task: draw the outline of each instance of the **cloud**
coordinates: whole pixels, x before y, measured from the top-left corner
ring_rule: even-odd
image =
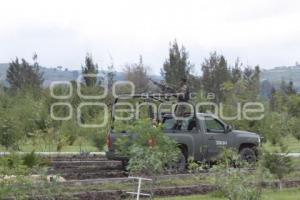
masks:
[[[41,64],[47,66],[54,66],[61,65],[72,68],[79,68],[84,58],[86,52],[91,52],[100,65],[104,66],[111,62],[112,57],[118,69],[122,69],[124,64],[137,61],[140,53],[144,56],[144,61],[152,68],[154,73],[158,73],[168,53],[168,43],[176,38],[187,47],[190,53],[191,62],[199,67],[204,58],[208,55],[210,51],[216,50],[226,55],[230,61],[240,56],[247,63],[252,65],[259,64],[264,67],[271,67],[279,65],[289,65],[300,59],[297,45],[300,41],[300,28],[297,24],[300,17],[299,9],[300,5],[299,1],[293,0],[282,1],[262,0],[243,1],[235,0],[224,1],[220,0],[168,0],[160,1],[130,0],[126,1],[118,0],[105,1],[91,0],[83,1],[51,0],[39,1],[35,0],[21,1],[12,0],[2,2],[0,16],[0,62],[6,62],[17,56],[24,57],[30,59],[34,50],[38,53]]]

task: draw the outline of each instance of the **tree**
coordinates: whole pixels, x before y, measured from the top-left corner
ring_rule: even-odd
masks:
[[[288,114],[292,116],[300,119],[300,96],[298,95],[290,95],[288,99],[288,101],[286,101],[287,110]]]
[[[279,188],[281,191],[282,187],[282,181],[285,176],[289,174],[294,170],[293,163],[292,159],[286,153],[283,155],[276,152],[274,153],[265,152],[265,153],[263,156],[263,166],[270,171],[270,173],[274,175],[279,181]]]
[[[294,87],[293,81],[291,81],[287,84],[284,79],[283,81],[282,79],[281,84],[280,86],[282,91],[287,95],[293,95],[297,93],[296,89]]]
[[[242,62],[241,64],[239,59],[240,58],[238,58],[235,63],[234,67],[231,70],[231,81],[232,83],[236,83],[241,79],[242,75],[242,73],[243,73],[241,68],[242,66]]]
[[[202,70],[203,74],[202,79],[203,89],[208,93],[214,93],[216,98],[216,101],[219,102],[223,100],[224,100],[224,96],[222,93],[222,84],[229,80],[230,76],[230,72],[225,59],[223,55],[219,55],[218,56],[216,52],[212,52],[207,60],[206,58],[204,62],[202,65]]]
[[[285,80],[283,78],[281,81],[280,88],[283,93],[287,95],[295,95],[297,92],[295,88],[294,89],[294,85],[293,81],[291,81],[287,84]]]
[[[25,59],[22,59],[20,63],[18,58],[17,58],[9,64],[9,67],[7,71],[7,76],[6,78],[8,82],[13,90],[22,90],[28,88],[40,88],[42,85],[44,80],[43,79],[43,74],[44,73],[40,72],[40,67],[37,61],[37,55],[35,54],[33,58],[34,62],[34,64],[32,65],[28,63]]]
[[[180,82],[181,77],[182,78],[186,78],[187,79],[193,66],[192,66],[188,60],[188,54],[184,46],[182,46],[179,50],[179,47],[176,40],[171,44],[170,43],[169,53],[169,57],[168,57],[163,65],[163,68],[161,72],[165,80],[168,85],[178,87]]]
[[[107,81],[108,90],[111,91],[113,85],[115,81],[116,71],[115,71],[113,63],[107,67],[106,75]]]
[[[84,78],[85,83],[87,87],[94,87],[97,83],[98,65],[93,62],[93,58],[92,58],[91,54],[87,54],[85,60],[85,66],[82,66],[82,74],[85,75]]]
[[[272,112],[276,110],[276,106],[275,108],[276,102],[275,103],[276,99],[276,89],[273,87],[272,86],[270,99],[269,102],[269,107],[271,112],[272,110]]]
[[[146,66],[144,66],[142,56],[140,56],[139,63],[135,63],[130,65],[126,65],[124,69],[125,77],[125,79],[132,82],[135,86],[135,91],[139,93],[146,92],[148,88],[149,79],[148,74],[148,70]]]
[[[242,77],[238,84],[236,85],[241,84],[243,88],[238,91],[239,96],[243,98],[246,101],[254,101],[258,98],[260,90],[260,70],[259,66],[255,66],[254,68],[250,66],[247,66],[244,70],[242,74]]]

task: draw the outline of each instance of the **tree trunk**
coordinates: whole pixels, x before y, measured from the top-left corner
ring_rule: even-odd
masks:
[[[283,181],[279,180],[279,189],[281,192],[282,188],[282,182]]]

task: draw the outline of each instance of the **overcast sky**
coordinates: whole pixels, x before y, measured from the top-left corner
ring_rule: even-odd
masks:
[[[113,61],[118,71],[122,69],[126,63],[138,62],[139,54],[143,55],[145,64],[150,65],[151,73],[157,75],[168,53],[169,42],[175,39],[186,47],[189,53],[191,63],[195,64],[196,71],[199,71],[201,64],[211,51],[216,51],[225,55],[229,62],[233,63],[236,57],[240,57],[244,64],[253,65],[259,64],[262,68],[270,68],[283,65],[294,65],[296,61],[300,61],[300,0],[200,0],[183,0],[179,1],[173,0],[109,0],[105,1],[45,0],[0,0],[0,63],[6,63],[17,56],[31,59],[33,52],[37,52],[40,64],[49,67],[54,67],[61,65],[70,69],[79,69],[87,52],[91,52],[96,62],[101,66],[105,66]]]

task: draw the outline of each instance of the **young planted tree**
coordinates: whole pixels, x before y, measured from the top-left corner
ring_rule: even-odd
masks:
[[[270,171],[270,173],[274,175],[279,181],[279,185],[280,191],[282,188],[282,182],[285,176],[292,172],[294,170],[293,163],[291,158],[287,156],[287,154],[281,155],[283,154],[265,152],[264,156],[263,157],[263,166]]]
[[[233,150],[229,149],[224,149],[221,155],[219,155],[220,159],[217,165],[211,168],[215,175],[215,183],[217,186],[219,195],[229,200],[262,200],[262,190],[261,183],[263,180],[263,174],[259,168],[253,173],[249,173],[244,169],[251,166],[245,162],[239,159],[238,153]]]

